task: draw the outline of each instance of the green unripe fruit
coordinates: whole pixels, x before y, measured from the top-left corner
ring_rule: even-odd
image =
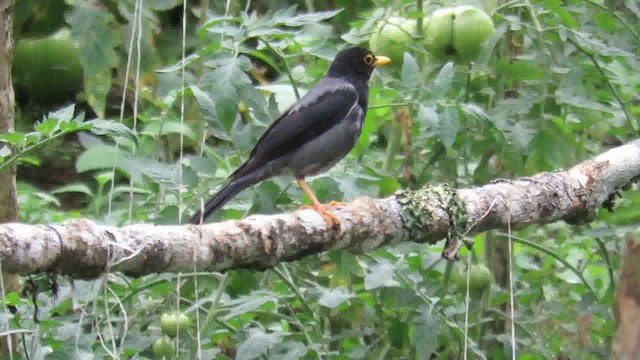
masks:
[[[492,19],[483,11],[473,7],[459,11],[454,21],[454,40],[453,45],[457,52],[458,58],[462,61],[470,61],[477,57],[481,50],[483,45],[494,31],[494,25]]]
[[[12,71],[15,89],[18,93],[27,97],[30,101],[38,103],[50,103],[67,99],[73,96],[82,89],[83,79],[82,67],[79,60],[79,52],[74,43],[70,39],[62,37],[48,37],[40,39],[22,39],[16,47],[15,51]]]
[[[163,332],[167,335],[174,337],[179,333],[184,333],[190,325],[190,320],[188,316],[182,313],[171,312],[173,313],[163,313],[160,320],[160,326]]]
[[[159,359],[169,359],[174,357],[176,353],[176,347],[175,343],[172,339],[167,336],[162,336],[156,340],[152,346],[152,350],[155,357]]]
[[[432,53],[435,58],[443,60],[454,60],[464,62],[471,61],[477,57],[483,45],[494,30],[494,25],[492,19],[483,11],[471,6],[459,6],[439,9],[433,13],[424,29],[424,43],[428,50]]]
[[[493,281],[493,276],[490,270],[484,264],[474,264],[470,266],[469,273],[469,293],[472,295],[480,295],[487,289],[488,289]],[[466,288],[466,271],[462,271],[455,273],[454,278],[455,283],[458,288],[464,291]]]
[[[404,52],[409,49],[408,45],[416,31],[416,22],[415,20],[394,16],[380,23],[376,30],[371,34],[369,42],[370,48],[374,54],[387,56],[392,60],[391,65],[401,66],[402,65]]]

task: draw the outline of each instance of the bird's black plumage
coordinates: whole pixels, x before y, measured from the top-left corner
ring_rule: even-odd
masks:
[[[188,222],[196,225],[244,189],[270,177],[278,175],[292,175],[304,183],[304,177],[318,174],[331,168],[351,150],[357,141],[368,106],[368,81],[375,67],[389,62],[388,58],[380,56],[376,57],[367,49],[360,47],[350,47],[339,52],[323,78],[274,122],[259,139],[246,162],[231,175],[223,188],[206,202],[202,212],[198,210]],[[319,205],[312,194],[308,193],[315,205]],[[322,215],[322,209],[316,208]]]

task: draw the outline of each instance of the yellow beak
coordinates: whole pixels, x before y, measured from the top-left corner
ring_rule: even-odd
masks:
[[[376,56],[375,66],[379,66],[387,64],[391,62],[391,59],[385,56]]]

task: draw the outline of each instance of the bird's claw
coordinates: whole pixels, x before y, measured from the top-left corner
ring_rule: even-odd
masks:
[[[332,201],[326,204],[323,204],[323,206],[328,207],[345,207],[349,204],[345,202],[333,201]]]

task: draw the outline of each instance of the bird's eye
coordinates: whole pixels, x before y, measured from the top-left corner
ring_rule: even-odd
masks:
[[[373,64],[375,59],[373,55],[369,54],[367,54],[364,58],[364,63],[369,66]]]

